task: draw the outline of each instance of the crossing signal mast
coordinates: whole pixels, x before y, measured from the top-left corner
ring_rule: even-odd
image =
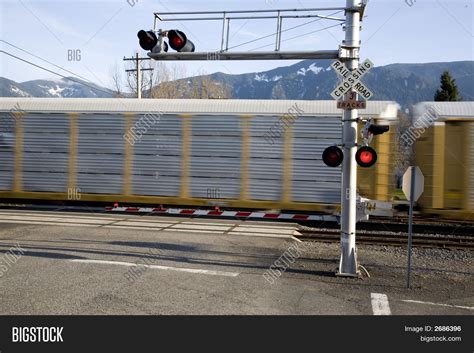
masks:
[[[355,243],[357,207],[355,195],[346,198],[347,190],[356,190],[356,162],[363,166],[373,165],[376,160],[376,152],[368,146],[368,138],[381,130],[374,127],[367,129],[367,142],[364,138],[364,144],[357,152],[357,133],[358,109],[365,109],[365,102],[351,101],[351,96],[359,94],[365,99],[369,99],[373,93],[358,80],[374,65],[368,59],[359,67],[360,37],[361,23],[363,19],[368,0],[346,0],[346,7],[267,10],[178,12],[154,13],[154,29],[149,31],[142,30],[138,32],[140,46],[147,51],[150,58],[156,60],[183,60],[190,61],[195,60],[204,61],[213,58],[220,60],[279,60],[334,59],[333,68],[346,79],[331,95],[336,99],[344,98],[343,102],[337,103],[344,109],[343,124],[342,149],[337,146],[330,146],[323,154],[323,159],[326,164],[332,167],[342,166],[341,211],[341,255],[338,275],[356,277],[359,273],[358,268]],[[344,25],[345,39],[337,50],[325,50],[281,51],[282,34],[290,29],[283,30],[283,21],[287,19],[300,20],[310,18],[340,22],[334,26]],[[275,47],[273,51],[230,51],[246,43],[230,47],[229,43],[231,22],[235,20],[276,19]],[[182,31],[176,29],[163,31],[158,23],[175,21],[217,21],[222,23],[221,49],[210,52],[195,52],[195,46]],[[333,17],[340,12],[345,12],[345,18]],[[168,52],[169,45],[176,52]],[[335,11],[335,13],[326,15],[327,11]],[[168,44],[164,41],[168,38]]]

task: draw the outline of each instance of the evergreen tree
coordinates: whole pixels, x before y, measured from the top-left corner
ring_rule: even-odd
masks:
[[[441,76],[441,87],[436,92],[434,99],[436,101],[460,101],[461,99],[457,86],[454,79],[453,79],[448,71],[445,71]]]

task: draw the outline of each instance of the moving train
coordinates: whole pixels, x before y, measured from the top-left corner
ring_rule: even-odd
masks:
[[[98,99],[0,98],[0,200],[48,200],[64,202],[119,203],[130,205],[178,205],[198,208],[218,205],[231,209],[286,210],[309,212],[338,213],[340,201],[341,168],[328,168],[322,161],[322,153],[326,147],[341,144],[341,112],[333,101],[237,100]],[[374,119],[374,123],[392,126],[389,133],[375,137],[372,145],[379,155],[375,166],[358,170],[358,194],[368,199],[391,201],[396,187],[396,178],[393,172],[397,157],[398,123],[401,113],[397,103],[388,101],[368,101],[367,109],[359,111],[362,117]],[[471,103],[464,103],[463,114],[471,114],[471,120],[464,118],[459,121],[443,115],[447,124],[472,122],[473,108]],[[471,146],[462,157],[466,164],[468,178],[472,178],[473,151]],[[454,205],[447,203],[434,207],[423,199],[419,204],[429,212],[438,211]],[[467,201],[458,206],[464,214],[473,210],[473,193]],[[440,188],[427,180],[427,190]],[[419,105],[414,114],[423,115],[423,106]],[[426,141],[415,141],[416,149]],[[451,106],[446,111],[440,108],[443,114],[450,114]]]
[[[414,146],[414,164],[419,166],[424,176],[425,190],[418,202],[418,204],[423,214],[430,214],[454,219],[474,221],[474,102],[422,102],[412,108],[412,123],[409,135],[416,139]]]

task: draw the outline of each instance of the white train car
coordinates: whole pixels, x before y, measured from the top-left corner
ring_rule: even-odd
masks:
[[[317,211],[334,211],[340,202],[341,168],[328,168],[322,161],[322,152],[328,146],[341,143],[342,127],[341,123],[342,111],[336,108],[336,101],[232,100],[77,99],[20,98],[0,98],[0,199],[5,199],[115,202],[199,206],[219,204],[231,208],[271,209]],[[362,174],[360,183],[365,185],[366,194],[391,184],[389,172],[391,156],[388,152],[379,156],[378,164]],[[398,106],[395,102],[368,102],[367,109],[361,112],[363,117],[370,117],[385,123],[397,123]],[[377,177],[378,165],[384,174]]]

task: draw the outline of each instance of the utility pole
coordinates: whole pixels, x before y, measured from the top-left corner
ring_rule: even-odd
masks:
[[[136,72],[137,74],[137,98],[140,99],[142,98],[142,71],[153,71],[153,68],[141,68],[140,62],[143,60],[150,60],[150,58],[140,58],[138,52],[137,52],[135,58],[123,58],[124,61],[131,61],[129,60],[135,61],[136,64],[135,69],[124,70],[127,72]]]
[[[358,109],[344,110],[343,121],[343,146],[344,156],[342,172],[341,207],[341,255],[338,273],[341,276],[349,276],[353,277],[358,275],[357,252],[355,241],[356,235],[356,198],[357,176],[357,166],[355,157],[357,149],[357,129]],[[362,5],[361,0],[346,0],[345,40],[343,42],[342,47],[348,51],[349,55],[346,65],[349,70],[353,70],[357,68],[359,64],[360,36],[361,8]],[[350,92],[345,95],[345,100],[349,100]]]

